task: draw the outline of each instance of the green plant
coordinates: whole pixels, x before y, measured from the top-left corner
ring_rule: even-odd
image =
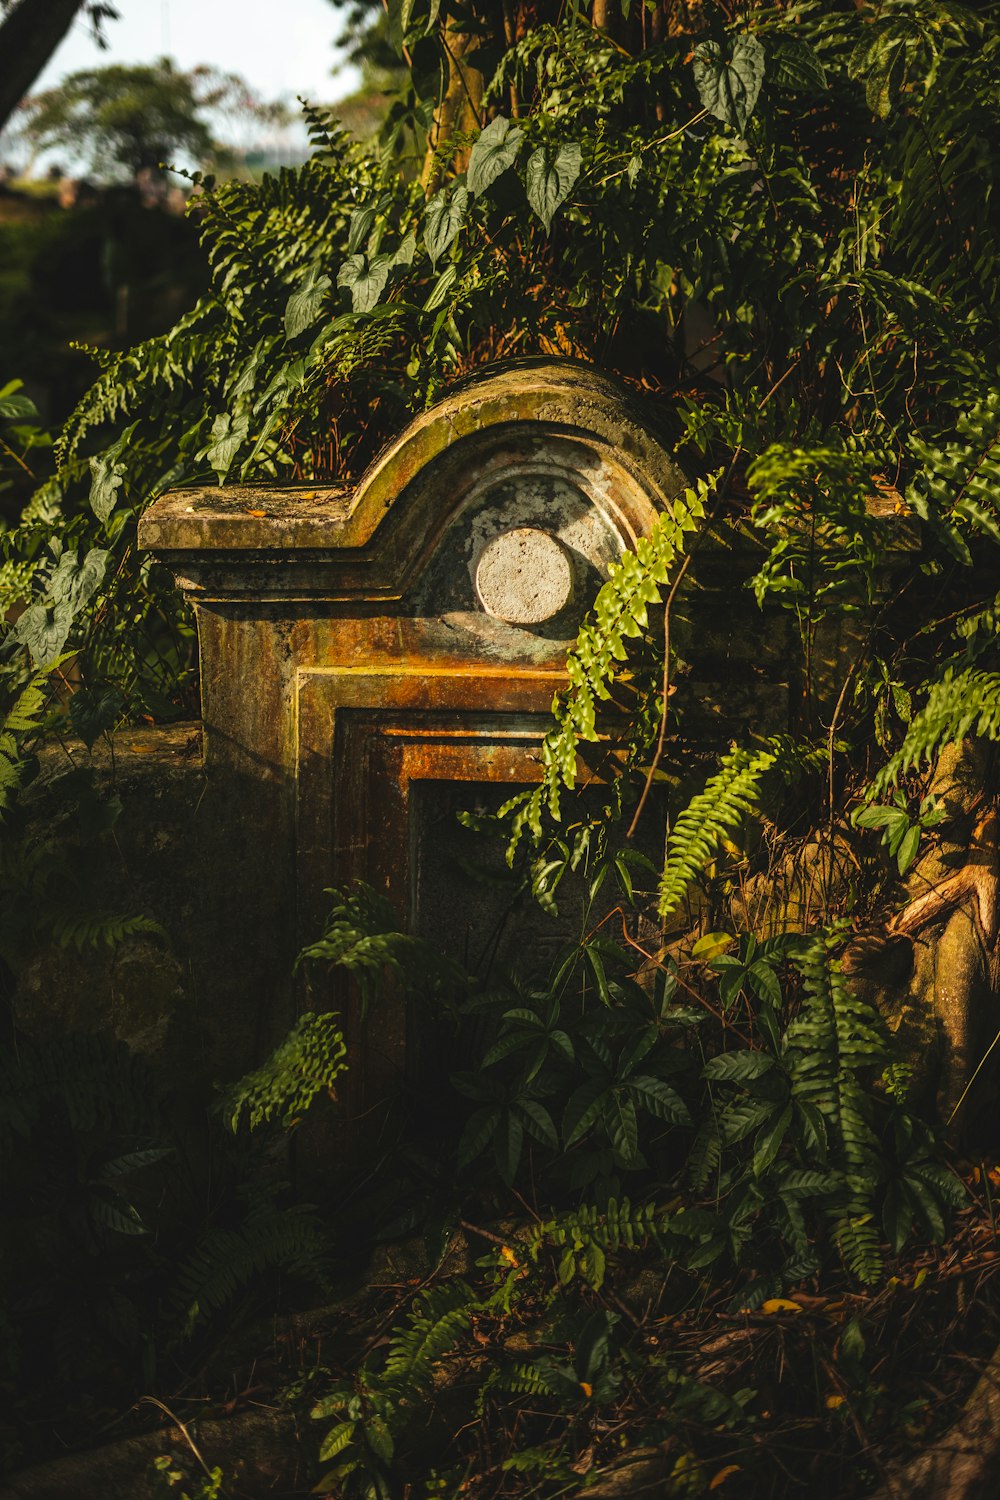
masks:
[[[4,679],[21,690],[28,667],[72,649],[97,720],[169,711],[189,683],[190,633],[162,574],[135,559],[135,518],[144,503],[177,482],[354,479],[398,426],[478,365],[515,355],[571,356],[612,368],[646,392],[691,483],[607,580],[577,640],[543,753],[543,782],[504,811],[515,877],[548,908],[578,909],[579,934],[544,981],[463,976],[434,945],[404,933],[372,891],[344,892],[305,962],[342,968],[368,1000],[385,976],[417,1006],[429,991],[463,1058],[452,1095],[414,1105],[423,1150],[452,1194],[444,1220],[487,1249],[456,1281],[437,1272],[336,1376],[316,1412],[330,1427],[323,1452],[349,1495],[472,1493],[557,1494],[610,1467],[612,1429],[670,1453],[662,1485],[695,1495],[732,1471],[732,1440],[747,1484],[777,1493],[760,1427],[769,1411],[747,1372],[706,1374],[682,1341],[705,1342],[698,1316],[780,1319],[786,1344],[810,1300],[864,1299],[889,1257],[946,1235],[963,1193],[906,1090],[907,1070],[847,960],[858,932],[884,919],[900,889],[865,848],[880,829],[899,873],[918,872],[921,832],[935,820],[926,774],[945,745],[997,737],[997,229],[992,217],[1000,42],[995,12],[924,0],[844,7],[825,3],[603,8],[596,27],[578,4],[505,7],[508,35],[485,7],[392,0],[386,21],[412,77],[380,151],[358,149],[322,114],[309,114],[316,152],[302,168],[255,185],[202,181],[197,210],[213,279],[208,295],[166,336],[110,358],[58,441],[56,475],[4,541],[23,613],[7,633]],[[725,687],[696,748],[679,749],[704,696],[684,618],[704,560],[730,546],[787,666],[786,721],[747,732]],[[828,1449],[850,1466],[847,1427],[881,1420],[860,1319],[809,1329],[816,1355],[790,1401],[817,1448],[793,1464],[802,1484],[836,1486]],[[323,1012],[235,1097],[233,1117],[292,1119],[334,1082],[341,1061],[335,1025]],[[422,186],[400,172],[396,146],[429,130]],[[649,1313],[626,1279],[636,1266],[652,1274],[664,1315]],[[250,1245],[228,1224],[212,1254],[254,1266]],[[195,1257],[206,1307],[233,1288]],[[778,894],[766,929],[750,896],[764,885]],[[652,864],[635,843],[649,824],[666,856]],[[813,903],[781,893],[811,879]]]

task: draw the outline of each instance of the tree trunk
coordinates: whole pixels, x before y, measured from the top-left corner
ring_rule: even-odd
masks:
[[[421,182],[429,195],[435,191],[448,166],[441,151],[455,135],[466,134],[470,139],[474,138],[483,123],[482,109],[485,80],[477,65],[478,39],[471,35],[451,30],[445,25],[441,32],[442,42],[446,54],[447,82],[443,96],[436,110],[428,142]],[[462,147],[455,153],[454,169],[461,172],[467,165],[469,147]]]
[[[15,0],[15,5],[0,24],[0,130],[4,126],[21,100],[25,97],[65,36],[82,4],[82,0]]]

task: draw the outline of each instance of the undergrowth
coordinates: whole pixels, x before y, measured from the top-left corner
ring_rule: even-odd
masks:
[[[922,1092],[859,972],[862,938],[889,942],[946,839],[973,870],[947,910],[974,893],[982,927],[996,907],[995,878],[936,795],[933,764],[944,748],[1000,737],[995,574],[1000,437],[994,176],[1000,41],[995,12],[931,0],[624,8],[599,28],[578,7],[537,6],[504,36],[492,11],[472,12],[485,86],[475,125],[442,135],[451,42],[470,18],[454,4],[392,2],[388,19],[413,81],[378,150],[358,147],[323,112],[307,112],[315,149],[308,163],[255,184],[200,181],[197,203],[212,289],[166,336],[110,357],[62,433],[19,526],[2,536],[0,810],[3,819],[4,959],[15,969],[32,920],[64,942],[123,941],[134,918],[60,913],[65,884],[80,873],[17,821],[37,742],[53,726],[93,744],[127,720],[172,718],[193,705],[192,629],[166,574],[134,545],[142,507],[179,482],[353,482],[402,424],[472,369],[515,355],[567,356],[615,370],[646,397],[690,482],[608,575],[571,651],[534,786],[516,794],[495,820],[519,898],[578,912],[580,937],[542,974],[461,973],[445,949],[398,931],[373,891],[345,892],[302,963],[351,972],[361,1015],[388,978],[438,1040],[438,1087],[416,1096],[398,1170],[380,1161],[366,1211],[356,1184],[336,1215],[390,1235],[421,1225],[437,1252],[336,1364],[299,1380],[318,1425],[323,1485],[354,1500],[595,1494],[624,1456],[668,1494],[781,1495],[790,1481],[829,1496],[865,1492],[932,1417],[938,1350],[917,1359],[919,1340],[955,1338],[975,1361],[996,1331],[989,1272],[995,1237],[989,1171],[953,1173],[933,1119],[933,1083]],[[225,1208],[162,1240],[110,1175],[162,1171],[176,1148],[145,1115],[113,1120],[82,1080],[106,1068],[96,1050],[81,1073],[46,1083],[63,1050],[40,1045],[17,1058],[4,1095],[27,1244],[47,1297],[75,1255],[104,1283],[130,1235],[144,1250],[123,1311],[133,1371],[149,1315],[181,1348],[266,1272],[324,1275],[322,1232],[273,1176],[232,1173]],[[700,567],[728,547],[761,611],[761,635],[782,628],[786,723],[745,722],[726,695],[706,706],[695,662]],[[320,1010],[226,1102],[238,1144],[281,1137],[334,1091],[345,1060],[339,1022]],[[44,445],[19,389],[0,391],[3,452],[24,467]],[[425,125],[436,103],[424,188],[398,167],[398,133]],[[72,1195],[42,1192],[51,1156],[77,1164]],[[37,1310],[14,1299],[7,1311],[15,1363]],[[809,891],[753,919],[760,889]],[[981,820],[996,801],[988,759],[972,807]],[[72,1329],[53,1302],[45,1327]],[[713,732],[687,732],[707,706]]]

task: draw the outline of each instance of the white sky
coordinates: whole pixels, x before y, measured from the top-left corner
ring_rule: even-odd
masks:
[[[87,20],[79,18],[34,86],[33,93],[59,83],[68,73],[113,62],[131,63],[148,62],[168,54],[185,70],[203,62],[242,74],[259,95],[267,99],[286,97],[291,103],[300,94],[315,103],[328,103],[351,92],[358,84],[355,70],[342,67],[334,78],[331,72],[340,61],[335,45],[341,22],[338,10],[327,0],[115,0],[122,19],[107,22],[104,30],[110,47],[104,52],[94,44]]]

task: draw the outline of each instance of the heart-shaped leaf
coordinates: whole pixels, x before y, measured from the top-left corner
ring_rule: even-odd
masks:
[[[570,142],[560,148],[554,160],[550,160],[548,152],[541,147],[532,153],[527,166],[525,182],[529,205],[549,233],[555,212],[567,199],[580,174],[582,156],[580,146]]]
[[[499,115],[484,128],[472,148],[467,174],[467,190],[474,196],[478,196],[515,162],[523,137],[523,131],[510,123],[504,116]]]
[[[337,279],[338,286],[348,289],[351,296],[353,312],[358,313],[370,312],[377,304],[385,288],[394,257],[382,253],[370,261],[363,254],[356,254],[349,257],[340,268]]]
[[[755,107],[765,72],[765,55],[760,42],[751,33],[741,33],[733,39],[731,50],[727,53],[717,41],[706,41],[696,49],[693,63],[695,80],[702,106],[714,117],[743,133]]]
[[[427,204],[424,242],[434,266],[440,257],[458,235],[467,213],[470,195],[465,184],[457,183],[452,190],[443,189]]]
[[[318,266],[312,266],[298,287],[287,300],[284,319],[286,338],[291,340],[314,325],[320,317],[326,297],[331,287],[330,277],[321,271]]]

